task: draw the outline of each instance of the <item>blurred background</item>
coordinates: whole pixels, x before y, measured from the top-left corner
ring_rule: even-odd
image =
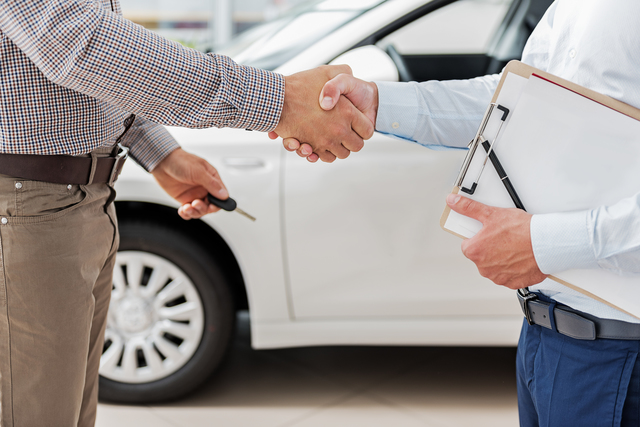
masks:
[[[171,0],[123,0],[122,4],[124,16],[129,19],[168,38],[178,41],[183,44],[203,51],[226,43],[235,35],[259,23],[273,19],[294,6],[306,0],[183,0],[179,1]]]

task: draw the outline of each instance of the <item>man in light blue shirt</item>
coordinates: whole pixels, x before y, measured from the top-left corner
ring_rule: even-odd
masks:
[[[529,287],[537,295],[533,304],[548,311],[550,319],[533,325],[524,322],[518,349],[518,397],[521,426],[640,426],[640,320],[546,278],[550,274],[572,269],[604,269],[618,274],[636,276],[640,287],[640,197],[639,193],[613,205],[586,211],[534,215],[515,209],[492,208],[453,194],[446,199],[450,207],[460,213],[481,220],[484,229],[462,244],[463,254],[476,263],[480,273],[498,284],[514,289]],[[555,0],[526,43],[522,59],[527,64],[634,106],[640,109],[640,2],[633,0]],[[331,108],[343,93],[375,123],[376,130],[429,147],[445,146],[463,148],[473,136],[498,84],[501,75],[490,75],[468,80],[415,83],[364,82],[349,76],[339,76],[326,85],[319,99],[324,109]],[[555,319],[565,315],[595,324],[595,337],[572,338],[557,329]],[[298,154],[311,155],[311,146],[285,139],[287,149],[298,148]]]

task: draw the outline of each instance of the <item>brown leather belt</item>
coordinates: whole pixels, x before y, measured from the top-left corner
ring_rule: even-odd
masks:
[[[128,148],[119,145],[119,151],[116,156],[106,157],[81,157],[62,155],[33,155],[0,153],[0,173],[18,178],[55,183],[66,184],[86,185],[96,183],[106,183],[110,185],[118,178],[128,154]]]

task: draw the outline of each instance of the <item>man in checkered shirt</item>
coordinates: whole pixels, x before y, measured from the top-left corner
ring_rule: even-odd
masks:
[[[178,213],[187,220],[218,210],[206,201],[207,192],[224,199],[229,195],[215,169],[202,159],[183,151],[162,125],[202,128],[216,126],[275,132],[281,136],[313,142],[322,161],[348,157],[350,151],[358,151],[373,132],[373,125],[345,99],[331,113],[321,110],[317,101],[322,85],[337,74],[349,71],[348,67],[323,67],[286,77],[274,73],[236,64],[227,57],[199,52],[167,40],[122,18],[118,0],[0,0],[0,297],[0,385],[2,426],[90,426],[95,424],[99,365],[118,238],[112,186],[123,161],[116,142],[129,149],[130,157],[151,173],[168,193],[182,204]]]

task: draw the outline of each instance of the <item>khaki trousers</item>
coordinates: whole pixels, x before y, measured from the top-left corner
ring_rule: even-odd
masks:
[[[103,347],[104,333],[112,284],[112,274],[118,242],[117,224],[112,199],[114,190],[105,184],[67,185],[31,181],[0,175],[0,381],[1,423],[2,427],[71,426],[93,426],[96,418],[99,362]]]

